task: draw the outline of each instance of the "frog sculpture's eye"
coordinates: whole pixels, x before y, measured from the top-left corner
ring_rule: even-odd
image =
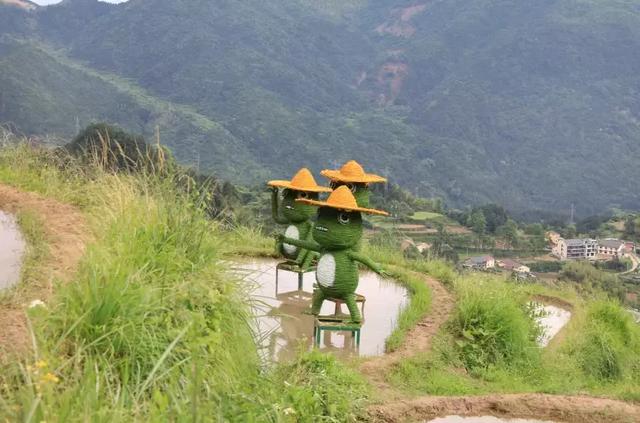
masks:
[[[350,190],[352,193],[355,193],[356,189],[356,185],[351,183],[349,183],[348,185],[347,183],[347,186]]]
[[[350,217],[349,213],[339,213],[338,216],[338,222],[343,225],[345,225],[349,223],[350,221]]]
[[[335,190],[336,189],[341,185],[341,183],[336,181],[331,181],[330,185],[331,189]]]
[[[303,199],[307,199],[309,196],[307,192],[300,192],[298,196],[298,198]]]

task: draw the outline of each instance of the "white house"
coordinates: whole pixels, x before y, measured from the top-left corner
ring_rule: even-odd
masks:
[[[598,253],[598,241],[594,239],[566,239],[560,238],[552,250],[552,254],[562,260],[594,259],[595,259]]]
[[[464,261],[463,266],[468,268],[483,269],[488,269],[493,268],[497,265],[495,260],[492,256],[483,256],[471,257]]]
[[[605,239],[603,240],[599,240],[598,245],[598,254],[607,258],[620,258],[625,254],[626,250],[626,246],[625,242],[617,239]]]
[[[497,266],[503,269],[508,271],[512,271],[518,273],[530,273],[530,269],[529,267],[518,262],[510,259],[501,259],[497,261]]]

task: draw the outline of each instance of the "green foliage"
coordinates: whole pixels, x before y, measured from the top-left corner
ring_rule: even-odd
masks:
[[[122,171],[135,172],[159,172],[169,171],[175,164],[164,153],[161,149],[148,145],[143,137],[130,134],[117,127],[102,123],[90,125],[86,128],[64,147],[67,152],[87,163],[97,163],[106,170],[116,172]]]
[[[96,120],[120,123],[125,129],[150,136],[159,125],[162,138],[178,159],[237,182],[252,182],[297,170],[301,161],[319,169],[352,157],[424,197],[442,197],[454,206],[498,202],[512,209],[568,210],[574,202],[579,215],[591,215],[608,207],[637,208],[640,198],[633,184],[639,175],[635,160],[640,130],[637,121],[638,97],[627,90],[637,84],[640,60],[628,53],[640,45],[640,22],[634,2],[610,1],[510,2],[482,0],[470,7],[462,0],[430,4],[427,12],[418,13],[400,26],[415,29],[402,38],[374,30],[395,25],[400,9],[411,4],[398,0],[381,2],[363,1],[307,0],[224,2],[196,0],[189,2],[160,2],[151,8],[139,2],[121,6],[75,1],[28,13],[4,7],[0,24],[5,37],[0,44],[0,122],[11,122],[28,134],[74,136],[77,128]],[[590,183],[584,184],[584,163],[599,163],[590,172]],[[52,46],[15,41],[24,38],[47,40]],[[397,212],[409,212],[398,202]],[[487,214],[489,233],[494,230]]]
[[[625,290],[621,280],[617,275],[600,270],[596,268],[590,263],[581,261],[567,262],[563,267],[561,275],[561,279],[575,283],[579,290],[586,292],[603,291],[612,297],[620,300],[624,300],[624,294]]]
[[[558,272],[562,270],[564,263],[559,261],[539,261],[528,264],[528,266],[532,272],[539,272],[543,273],[550,272]]]
[[[172,175],[118,174],[69,162],[62,170],[46,151],[19,146],[0,150],[0,181],[35,190],[80,206],[88,219],[94,237],[71,283],[57,284],[45,308],[32,309],[29,316],[34,330],[35,354],[0,366],[0,417],[7,420],[70,421],[194,421],[210,419],[228,421],[354,421],[363,409],[367,394],[363,381],[332,358],[317,355],[305,356],[292,366],[262,369],[250,327],[250,307],[238,281],[227,272],[224,255],[232,251],[234,234],[222,231],[218,223],[209,219],[199,191],[184,192]],[[39,232],[28,228],[37,224],[26,215],[21,219],[29,234]],[[236,243],[251,235],[246,231],[238,233]]]
[[[490,304],[479,309],[477,322],[470,319],[473,336],[465,337],[461,330],[459,305],[449,324],[443,328],[433,342],[433,347],[430,352],[401,361],[394,369],[389,377],[391,383],[414,395],[473,395],[493,393],[512,393],[535,392],[558,394],[590,394],[636,401],[640,398],[638,343],[640,339],[640,328],[616,302],[597,301],[585,303],[570,289],[552,290],[541,285],[505,286],[505,281],[497,277],[465,277],[458,278],[454,286],[456,293],[467,304],[478,305],[463,298],[470,293],[489,292],[488,298],[481,302]],[[531,324],[530,314],[523,305],[534,295],[562,298],[572,303],[572,318],[559,337],[546,348],[540,349],[520,333],[508,335],[509,330],[528,331],[532,336],[539,330]],[[467,368],[468,362],[477,363],[477,357],[497,357],[502,357],[490,365]],[[512,323],[505,320],[513,318],[520,323]],[[506,334],[503,338],[487,334]]]
[[[451,323],[451,332],[454,337],[462,362],[469,371],[480,371],[496,365],[503,366],[522,365],[539,358],[535,346],[539,330],[526,306],[526,296],[516,288],[506,283],[499,283],[479,278],[471,283],[467,282],[457,287],[458,299],[456,310]]]
[[[599,381],[637,380],[640,375],[640,358],[637,353],[640,348],[640,328],[634,321],[631,315],[622,309],[619,305],[612,302],[601,301],[591,304],[587,311],[587,318],[590,323],[581,338],[577,340],[572,352],[578,360],[580,367],[585,374]]]
[[[369,393],[367,384],[361,376],[352,370],[348,370],[332,356],[314,351],[302,355],[292,364],[282,366],[276,373],[276,377],[283,382],[285,389],[283,393],[274,393],[277,397],[284,396],[284,399],[277,400],[285,404],[290,403],[292,421],[307,422],[311,423],[317,421],[315,416],[323,416],[322,421],[339,423],[359,421],[365,410]]]
[[[484,234],[487,228],[487,222],[485,217],[483,211],[478,209],[473,211],[469,216],[467,223],[468,226],[472,228],[475,233],[480,236]]]

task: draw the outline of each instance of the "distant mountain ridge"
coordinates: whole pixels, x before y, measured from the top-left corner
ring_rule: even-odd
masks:
[[[587,215],[611,207],[640,208],[640,193],[635,183],[640,177],[640,55],[631,53],[640,49],[640,1],[606,0],[546,0],[535,2],[484,0],[378,0],[242,0],[191,1],[132,0],[119,6],[90,0],[67,0],[63,4],[28,11],[0,6],[0,107],[0,122],[11,121],[25,133],[73,135],[76,127],[98,119],[122,124],[126,129],[151,134],[158,124],[163,139],[181,159],[239,182],[252,183],[271,176],[284,177],[304,164],[318,170],[353,157],[422,196],[441,196],[454,206],[496,201],[515,211],[536,208],[561,212],[575,204],[578,214]]]

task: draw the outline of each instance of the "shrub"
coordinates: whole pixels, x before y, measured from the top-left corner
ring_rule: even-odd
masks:
[[[488,278],[475,278],[459,281],[457,287],[459,298],[451,324],[452,331],[460,358],[466,368],[471,371],[482,370],[495,365],[509,365],[530,361],[539,358],[539,351],[535,342],[541,331],[528,310],[527,299],[517,288],[502,281]]]
[[[614,302],[610,301],[600,301],[592,304],[588,309],[586,328],[582,333],[582,337],[577,343],[577,347],[574,351],[583,372],[587,375],[591,376],[600,381],[613,381],[625,378],[635,378],[639,377],[640,361],[638,354],[640,350],[640,328],[634,321],[631,315]]]

